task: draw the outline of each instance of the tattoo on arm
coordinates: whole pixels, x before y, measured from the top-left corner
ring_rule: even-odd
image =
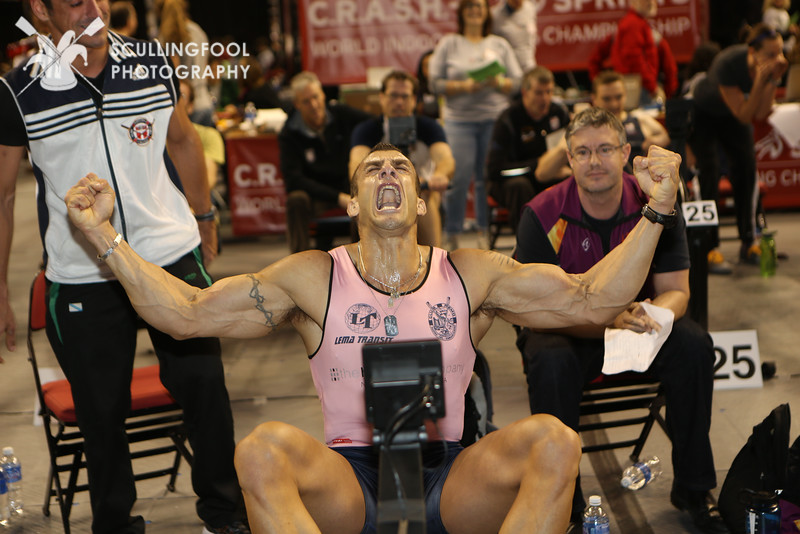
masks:
[[[273,313],[270,311],[265,309],[263,304],[265,300],[264,296],[260,294],[259,287],[262,283],[252,274],[246,275],[252,280],[253,286],[248,295],[255,300],[255,308],[265,315],[265,326],[273,327],[277,326],[273,319]]]

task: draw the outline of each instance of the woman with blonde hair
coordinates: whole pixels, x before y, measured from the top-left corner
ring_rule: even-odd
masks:
[[[160,19],[159,34],[159,40],[163,43],[169,45],[172,60],[176,67],[180,65],[188,68],[188,72],[204,72],[208,63],[208,56],[202,53],[202,44],[208,44],[208,37],[199,25],[189,18],[188,3],[184,0],[157,0],[156,9]],[[200,76],[189,75],[186,79],[190,84],[194,93],[194,110],[190,117],[193,122],[213,127],[214,123],[213,119],[214,105],[205,79]],[[183,50],[182,55],[175,55],[171,52]],[[185,46],[190,43],[198,45],[189,49]]]

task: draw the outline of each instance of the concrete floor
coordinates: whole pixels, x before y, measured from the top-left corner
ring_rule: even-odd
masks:
[[[716,391],[711,435],[719,488],[733,459],[757,423],[779,404],[787,401],[800,408],[800,357],[796,354],[800,338],[796,325],[796,309],[800,294],[800,219],[797,213],[772,213],[768,215],[769,228],[778,230],[776,237],[779,252],[787,254],[774,278],[762,279],[757,267],[737,265],[733,275],[712,277],[709,282],[709,327],[712,332],[757,329],[761,359],[776,362],[778,374],[758,388]],[[61,518],[55,503],[50,518],[41,515],[47,470],[47,451],[42,429],[34,424],[34,385],[24,343],[28,288],[41,256],[33,197],[35,185],[29,170],[23,170],[18,183],[15,232],[9,274],[12,303],[18,322],[17,351],[11,354],[0,348],[6,363],[0,367],[0,446],[13,445],[23,464],[26,515],[11,531],[40,534],[62,532]],[[301,342],[292,331],[284,330],[268,338],[247,341],[223,340],[223,355],[236,426],[236,439],[241,439],[260,422],[272,419],[290,422],[322,439],[321,415]],[[640,492],[626,494],[618,490],[618,475],[627,463],[628,450],[583,455],[581,467],[585,495],[601,494],[612,518],[612,532],[666,534],[696,531],[686,515],[671,507],[668,496],[672,480],[669,441],[661,430],[655,427],[645,447],[644,456],[658,454],[666,465],[661,478]],[[496,424],[501,426],[527,415],[527,394],[512,328],[497,321],[481,345],[492,366]],[[197,534],[203,529],[194,512],[194,498],[185,464],[174,493],[166,492],[166,479],[143,481],[137,485],[139,499],[133,512],[148,519],[148,533]],[[223,254],[209,269],[215,277],[254,271],[287,254],[287,246],[281,236],[225,242]],[[73,532],[89,532],[91,519],[87,492],[76,495],[71,521]],[[145,336],[140,342],[137,365],[145,365],[155,361]],[[40,367],[57,367],[53,358],[45,356],[50,348],[40,344]],[[723,241],[722,251],[734,259],[739,247],[736,241]],[[512,246],[512,237],[501,237],[500,246]],[[793,423],[792,440],[797,436],[800,423]],[[733,235],[733,228],[724,227],[722,235]]]

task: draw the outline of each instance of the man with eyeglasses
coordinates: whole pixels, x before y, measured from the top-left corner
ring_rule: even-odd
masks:
[[[531,414],[549,413],[577,431],[581,393],[584,386],[599,376],[604,365],[604,333],[607,328],[623,329],[644,335],[668,326],[659,324],[646,312],[643,302],[667,309],[675,316],[672,330],[647,371],[660,380],[666,396],[667,425],[673,446],[672,461],[674,476],[671,500],[675,506],[690,513],[695,524],[704,533],[728,533],[710,492],[717,484],[709,433],[713,384],[714,346],[707,332],[686,315],[689,298],[689,257],[684,221],[677,213],[655,213],[646,206],[647,199],[632,176],[623,171],[631,149],[620,121],[608,111],[593,106],[575,116],[566,131],[567,154],[573,176],[541,193],[526,205],[518,230],[516,259],[522,263],[552,263],[571,273],[583,273],[614,249],[642,217],[665,226],[653,259],[650,274],[635,301],[608,325],[588,325],[556,330],[523,329],[516,343],[522,352],[527,377]],[[573,501],[570,532],[578,532],[585,503],[578,478]],[[648,151],[648,157],[665,151],[654,144]],[[636,170],[647,158],[638,157],[633,164]]]
[[[351,177],[361,161],[379,141],[390,142],[400,147],[413,163],[419,174],[422,188],[421,197],[427,205],[427,213],[419,219],[418,242],[423,245],[441,246],[442,224],[440,211],[441,195],[447,188],[455,170],[455,162],[443,128],[438,122],[429,117],[415,114],[419,81],[406,71],[395,70],[384,76],[379,97],[383,116],[360,123],[352,132],[349,171]]]

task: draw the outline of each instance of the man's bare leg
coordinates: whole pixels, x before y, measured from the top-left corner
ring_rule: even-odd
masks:
[[[363,493],[350,465],[343,457],[300,429],[281,422],[269,422],[260,425],[236,446],[235,465],[244,496],[252,532],[285,534],[330,532],[359,533],[363,528],[365,513]]]
[[[492,432],[462,452],[456,459],[443,488],[440,507],[443,523],[451,534],[474,533],[564,533],[568,525],[575,482],[578,471],[580,456],[580,442],[576,433],[550,415],[534,415]]]

